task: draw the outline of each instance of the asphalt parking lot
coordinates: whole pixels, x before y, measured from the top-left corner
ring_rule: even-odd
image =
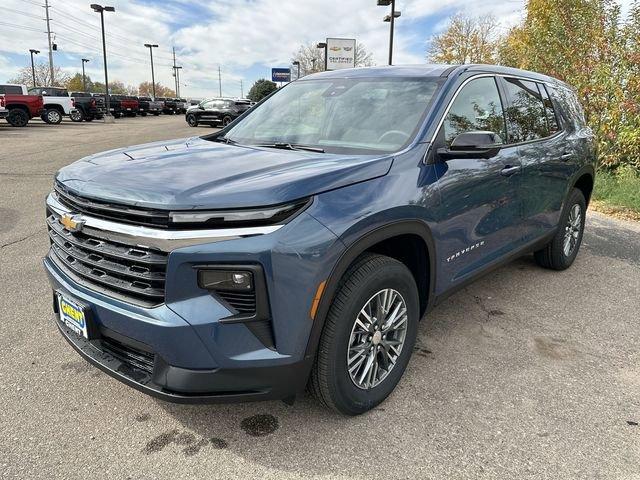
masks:
[[[35,122],[20,130],[0,122],[0,423],[0,478],[38,479],[315,478],[388,479],[392,478],[603,479],[640,479],[640,224],[617,221],[590,211],[583,247],[572,269],[560,273],[541,270],[528,256],[494,272],[450,298],[422,321],[415,354],[396,392],[376,410],[356,418],[345,418],[322,409],[307,395],[290,407],[280,402],[214,406],[179,406],[153,399],[115,381],[81,359],[61,337],[51,319],[51,293],[40,262],[49,247],[44,222],[44,200],[57,169],[88,154],[121,146],[212,132],[211,127],[188,128],[182,116],[121,119],[114,125],[63,122],[59,127]]]

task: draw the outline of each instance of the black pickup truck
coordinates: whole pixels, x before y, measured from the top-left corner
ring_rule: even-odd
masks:
[[[159,97],[161,98],[157,98],[157,100],[163,102],[164,106],[162,110],[163,114],[174,114],[178,113],[178,105],[175,99],[163,97]]]
[[[139,112],[141,116],[145,116],[148,114],[152,114],[156,116],[160,115],[163,109],[164,103],[158,100],[155,101],[150,97],[139,96],[141,97],[137,97],[139,102]]]
[[[109,100],[110,113],[116,118],[119,118],[123,115],[123,111],[121,103],[114,95],[110,95]],[[100,98],[106,103],[105,94],[92,94],[95,98]]]
[[[85,121],[89,122],[95,119],[102,119],[106,111],[105,101],[104,97],[93,96],[92,94],[85,92],[71,92],[70,95],[73,99],[76,110],[71,112],[70,117],[72,121],[77,122]]]

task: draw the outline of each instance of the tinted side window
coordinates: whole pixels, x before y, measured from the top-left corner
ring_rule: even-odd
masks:
[[[538,84],[539,91],[542,95],[543,103],[544,104],[547,121],[550,136],[560,130],[552,101],[551,100],[545,86],[542,84]]]
[[[547,121],[542,96],[535,82],[509,78],[505,78],[505,86],[510,105],[506,109],[506,115],[509,131],[509,143],[516,143],[534,140],[548,136],[549,132],[547,125]]]
[[[12,86],[6,85],[8,86],[0,86],[0,93],[5,94],[11,94],[20,95],[24,92],[22,92],[22,88],[19,86]]]
[[[496,83],[494,77],[484,77],[473,80],[463,87],[454,101],[443,123],[445,142],[449,146],[454,138],[461,133],[478,130],[489,131],[496,133],[504,140],[506,140],[506,130],[503,109]]]

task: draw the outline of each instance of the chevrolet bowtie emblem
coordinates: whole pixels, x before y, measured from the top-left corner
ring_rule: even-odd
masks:
[[[82,220],[80,217],[65,213],[60,218],[60,222],[66,230],[72,232],[76,232],[80,231],[85,223],[85,220]]]

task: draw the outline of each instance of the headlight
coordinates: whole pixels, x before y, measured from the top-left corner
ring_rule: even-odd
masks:
[[[273,225],[288,221],[310,204],[310,199],[305,199],[296,202],[275,206],[260,208],[255,208],[209,211],[188,211],[172,212],[169,214],[171,222],[184,227],[189,224],[194,224],[200,227],[219,228],[223,227],[228,228],[234,226],[254,226]]]

